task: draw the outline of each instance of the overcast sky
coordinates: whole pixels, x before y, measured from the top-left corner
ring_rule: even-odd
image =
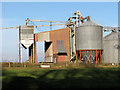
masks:
[[[116,2],[102,2],[104,3],[99,2],[95,3],[95,2],[74,2],[76,3],[70,2],[72,3],[66,2],[57,3],[49,2],[44,3],[40,2],[21,2],[17,3],[11,2],[3,2],[2,5],[2,27],[12,27],[21,25],[25,25],[25,20],[26,18],[35,19],[46,20],[63,21],[67,21],[67,20],[71,15],[72,17],[72,13],[76,12],[78,10],[81,12],[83,17],[90,16],[93,21],[96,22],[101,25],[106,26],[117,26],[118,24],[118,3]],[[9,29],[7,30],[3,30],[2,33],[2,55],[3,61],[18,61],[18,29]],[[43,55],[42,56],[38,56],[42,58],[38,60],[40,61],[43,61],[44,54],[42,53],[44,52],[43,47],[44,49],[43,44],[45,43],[40,43],[40,45],[36,45],[40,47],[39,50],[39,55]],[[44,27],[46,28],[41,28],[35,29],[35,33],[38,32],[48,31],[49,29],[49,27]],[[27,54],[28,51],[27,50],[23,50],[23,59],[24,61],[28,59]],[[63,28],[64,28],[64,26],[57,26],[59,27],[55,27],[52,29]],[[48,23],[35,23],[36,25],[45,24],[50,24]]]

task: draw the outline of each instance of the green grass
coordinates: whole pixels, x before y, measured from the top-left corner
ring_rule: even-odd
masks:
[[[86,68],[82,68],[72,69],[74,68],[68,69],[51,69],[27,68],[11,68],[3,69],[2,72],[3,89],[10,88],[17,88],[22,90],[25,89],[25,90],[29,88],[33,89],[50,88],[116,88],[120,87],[120,68],[116,67],[112,68],[113,67],[107,68],[102,68],[92,67],[88,67]]]

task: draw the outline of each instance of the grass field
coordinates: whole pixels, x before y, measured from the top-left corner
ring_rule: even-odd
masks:
[[[46,88],[119,88],[120,86],[120,68],[116,67],[103,67],[105,68],[99,67],[86,67],[82,68],[78,68],[74,69],[75,68],[63,69],[49,69],[31,68],[3,68],[2,73],[3,77],[2,75],[3,88],[2,86],[3,89],[10,88],[17,88],[23,90],[30,89],[34,89],[32,88],[39,90],[37,89]]]

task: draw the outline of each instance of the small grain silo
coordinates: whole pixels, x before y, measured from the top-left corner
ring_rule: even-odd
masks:
[[[29,62],[33,63],[31,62],[33,62],[34,48],[34,26],[29,26],[23,25],[25,26],[19,26],[19,62],[23,63],[22,62],[22,47],[26,48],[24,49],[29,49]]]
[[[102,59],[103,47],[103,27],[95,23],[90,20],[89,20],[85,22],[80,25],[78,26],[80,27],[76,27],[76,32],[75,30],[76,34],[76,57],[78,58],[75,58],[81,60],[79,61],[84,61],[86,63],[90,63],[88,62],[92,63],[96,62],[97,65],[98,61],[100,63],[102,63]]]
[[[117,33],[119,32],[114,31],[104,37],[104,45],[105,59],[105,63],[108,64],[116,64],[120,63],[120,57],[119,59],[120,50],[120,45],[119,44],[120,40],[119,42],[120,38],[120,34]]]

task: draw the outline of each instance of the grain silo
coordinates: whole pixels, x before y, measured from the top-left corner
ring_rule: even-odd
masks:
[[[29,49],[29,62],[31,62],[32,64],[33,60],[33,58],[34,52],[33,54],[34,50],[33,48],[34,46],[34,26],[19,26],[19,62],[23,63],[22,62],[22,47],[26,48],[24,49]]]
[[[95,63],[96,61],[96,65],[98,63],[102,63],[102,59],[103,47],[103,27],[95,23],[90,20],[89,20],[85,22],[80,25],[78,25],[80,26],[76,28],[76,50],[77,58],[75,58],[81,61],[84,61],[86,63]]]
[[[120,63],[119,52],[120,54],[120,47],[119,42],[120,38],[120,34],[117,33],[119,32],[114,31],[104,37],[104,45],[105,59],[105,63],[108,64],[116,64]]]

